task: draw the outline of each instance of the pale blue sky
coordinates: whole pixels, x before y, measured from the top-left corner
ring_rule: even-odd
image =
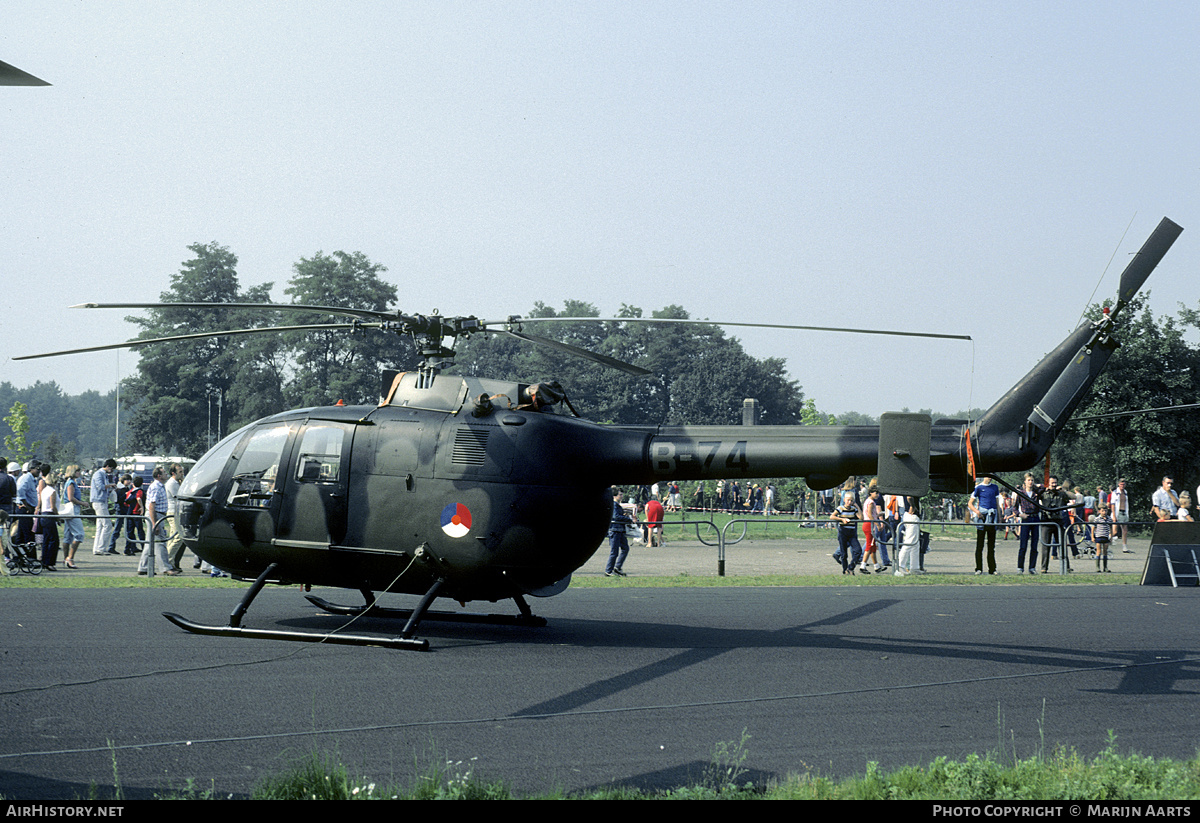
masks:
[[[317,251],[359,250],[388,267],[405,311],[497,317],[578,298],[614,314],[623,301],[651,310],[672,302],[711,319],[890,328],[972,334],[971,344],[768,331],[737,332],[753,355],[785,357],[804,390],[827,412],[933,407],[946,412],[990,404],[1073,327],[1129,220],[1134,221],[1099,294],[1112,295],[1120,269],[1165,214],[1187,230],[1148,283],[1158,313],[1198,303],[1192,277],[1200,258],[1198,126],[1200,6],[1194,3],[824,3],[126,3],[42,2],[6,9],[0,58],[55,84],[49,88],[1,88],[0,257],[10,355],[125,339],[135,333],[118,312],[67,311],[76,301],[155,301],[195,242],[219,241],[238,254],[243,285],[275,281],[279,299],[294,262]],[[108,388],[137,361],[126,352],[0,365],[0,378],[21,386],[54,378],[69,392]]]

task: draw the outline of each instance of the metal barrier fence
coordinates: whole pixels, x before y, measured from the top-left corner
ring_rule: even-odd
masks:
[[[717,548],[717,575],[723,577],[726,569],[726,547],[738,544],[748,536],[751,526],[783,522],[793,523],[800,527],[837,529],[838,523],[827,517],[801,517],[797,515],[734,517],[720,526],[712,518],[688,519],[686,515],[690,510],[684,509],[682,519],[654,521],[654,525],[661,528],[667,526],[695,527],[697,540],[703,544]],[[1007,528],[1015,531],[1023,526],[1037,529],[1037,547],[1057,555],[1061,574],[1070,570],[1069,559],[1061,548],[1065,536],[1069,551],[1077,544],[1073,536],[1079,534],[1085,539],[1079,542],[1089,542],[1086,523],[1074,523],[1066,526],[1056,521],[1029,523],[1001,523],[987,524],[983,528],[995,528],[997,533]],[[978,529],[980,524],[960,520],[922,520],[912,525],[892,520],[875,522],[887,524],[890,533],[885,541],[877,542],[886,560],[889,546],[896,559],[895,568],[900,569],[901,539],[904,527],[914,525],[923,531],[932,526],[942,526],[942,533],[949,527],[957,527],[972,532]],[[908,556],[908,571],[924,571],[924,556],[927,551],[921,551],[921,541],[918,537],[916,556]],[[1115,525],[1110,550],[1117,545],[1117,526],[1154,526],[1154,521],[1138,521]],[[644,520],[627,525],[640,531],[650,525]],[[856,538],[861,532],[864,520],[855,520]],[[721,511],[706,511],[705,514],[727,514]],[[740,530],[735,536],[730,532],[740,525]],[[709,531],[701,532],[701,527],[707,527]]]
[[[147,577],[154,577],[156,573],[156,537],[154,525],[151,521],[149,515],[123,515],[115,514],[111,515],[83,514],[76,515],[15,513],[10,515],[10,520],[24,519],[51,519],[57,521],[66,521],[75,519],[86,520],[99,520],[103,519],[116,521],[145,520],[147,538],[142,540],[130,540],[126,531],[127,544],[131,542],[142,547],[143,552],[148,545],[149,553],[147,565]],[[114,529],[114,542],[119,538],[122,528],[118,524]]]
[[[732,518],[720,526],[712,519],[696,520],[692,519],[669,520],[665,519],[652,522],[655,528],[674,525],[695,527],[697,542],[717,548],[717,574],[721,577],[725,576],[726,562],[726,547],[738,544],[748,536],[750,525],[768,523],[771,518],[761,516],[752,518]],[[804,518],[785,516],[776,518],[776,522],[790,522],[802,527],[836,527],[837,523],[827,518]],[[624,524],[640,530],[650,526],[650,521],[639,521],[632,524]],[[895,541],[897,556],[899,552],[899,531],[891,537]],[[740,525],[740,531],[734,536],[730,535],[731,530]],[[856,529],[861,528],[862,521],[856,521]],[[701,533],[703,526],[708,526],[709,531]],[[715,532],[716,542],[709,542]],[[919,525],[927,525],[924,520]],[[960,522],[955,525],[965,525]]]
[[[665,526],[672,525],[695,526],[698,540],[706,545],[716,545],[718,549],[718,576],[724,577],[725,565],[725,545],[724,528],[719,529],[713,520],[664,520],[651,521],[638,521],[631,523],[620,521],[613,521],[611,525],[632,528],[639,530],[655,528],[660,529]],[[706,525],[717,534],[717,544],[708,543],[700,534],[700,527]],[[733,542],[741,541],[742,536]]]

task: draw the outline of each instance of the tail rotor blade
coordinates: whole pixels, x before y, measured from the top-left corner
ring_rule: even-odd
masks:
[[[1118,300],[1111,313],[1114,319],[1119,312],[1135,295],[1184,229],[1165,216],[1125,269],[1120,278]]]

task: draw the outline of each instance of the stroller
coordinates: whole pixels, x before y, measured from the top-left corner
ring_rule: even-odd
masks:
[[[7,512],[0,510],[0,544],[3,550],[3,570],[6,575],[14,576],[23,572],[32,575],[39,575],[42,571],[42,564],[37,555],[37,543],[13,544],[11,538],[9,516]]]

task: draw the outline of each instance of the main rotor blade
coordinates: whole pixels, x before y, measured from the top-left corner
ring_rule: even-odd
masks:
[[[484,329],[486,333],[507,335],[533,344],[555,349],[579,357],[590,360],[634,376],[650,376],[652,372],[620,360],[585,349],[548,338],[517,331]]]
[[[724,321],[670,318],[618,317],[560,317],[530,318],[514,317],[507,321],[481,321],[481,325],[501,325],[507,323],[519,324],[549,322],[615,322],[661,324],[676,324],[745,327],[768,328],[897,336],[960,340],[973,340],[969,335],[959,335],[856,328],[825,327],[821,326]]]
[[[198,309],[211,309],[218,308],[302,312],[307,313],[323,313],[377,320],[409,320],[407,316],[399,313],[341,307],[319,306],[296,304],[258,303],[194,302],[152,303],[96,303],[90,302],[71,306],[70,308],[129,309],[166,309],[175,308]]]
[[[1137,410],[1107,413],[1080,417],[1075,415],[1068,421],[1067,425],[1075,423],[1130,416],[1171,411],[1184,411],[1200,409],[1200,404],[1182,404],[1170,406],[1158,407]]]
[[[49,86],[51,84],[0,60],[0,86]]]
[[[293,331],[339,330],[351,330],[363,328],[380,328],[383,324],[375,323],[345,323],[341,324],[320,324],[289,326],[280,326],[196,333],[155,338],[133,340],[120,343],[31,355],[13,357],[13,361],[21,361],[66,355],[129,348],[137,348],[158,343],[196,340],[244,335],[274,333]]]
[[[1183,229],[1165,216],[1153,232],[1127,266],[1121,275],[1117,302],[1112,311],[1111,315],[1114,319],[1119,312],[1135,295],[1181,233]]]

